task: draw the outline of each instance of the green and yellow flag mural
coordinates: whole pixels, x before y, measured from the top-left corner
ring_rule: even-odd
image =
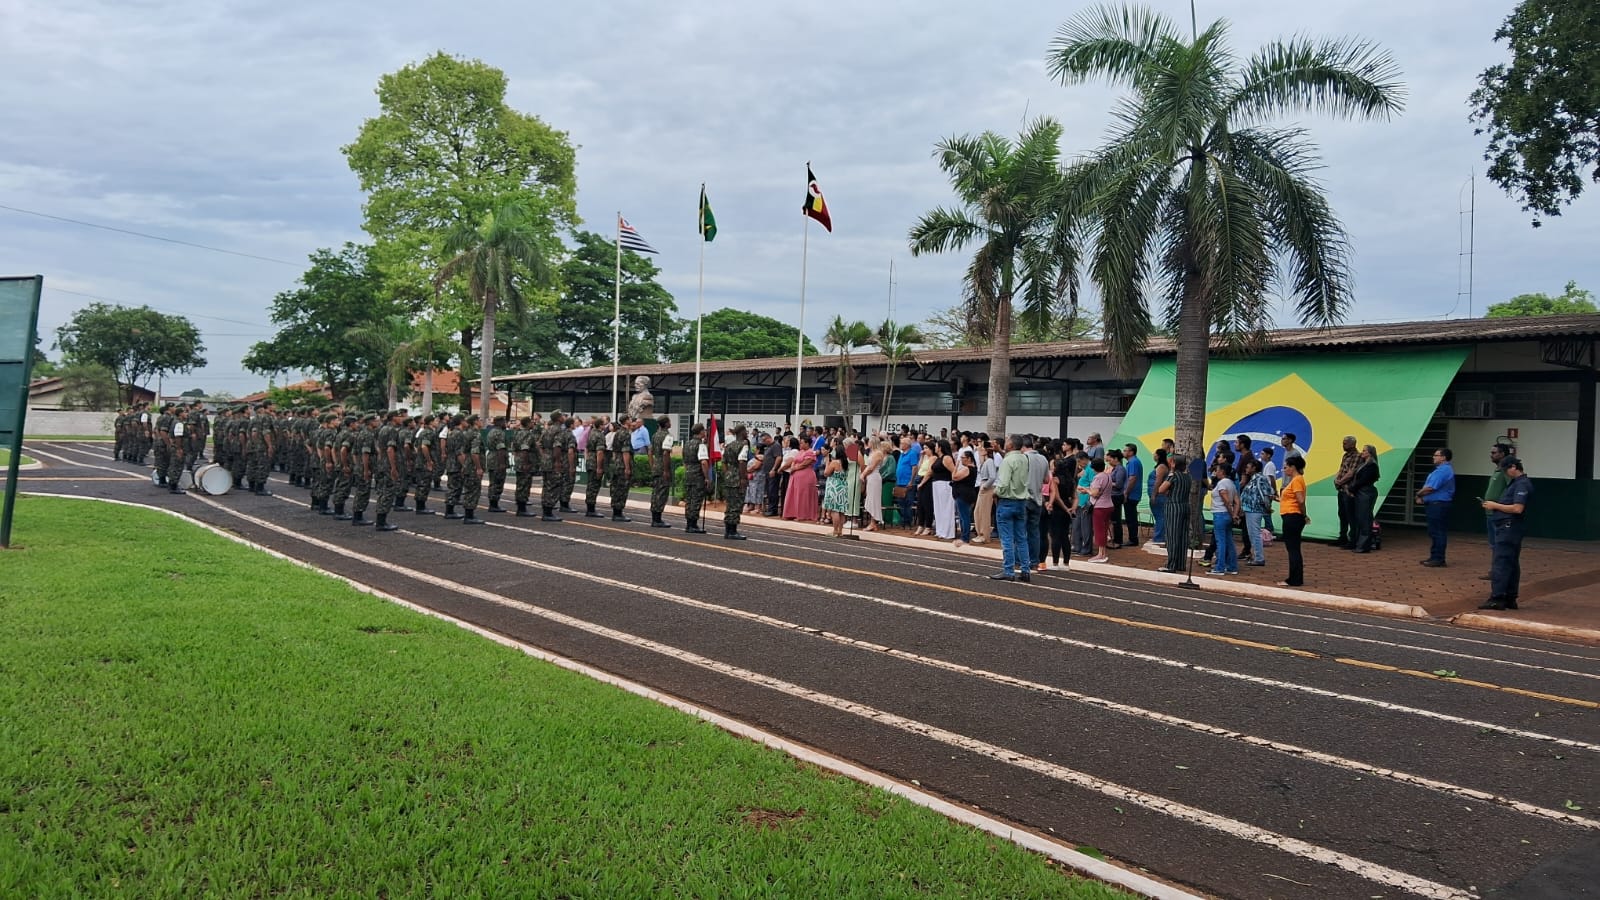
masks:
[[[1209,366],[1205,436],[1209,453],[1219,440],[1247,433],[1257,449],[1265,443],[1277,446],[1285,433],[1295,434],[1295,446],[1306,461],[1309,523],[1306,536],[1330,538],[1338,534],[1337,503],[1333,483],[1343,451],[1342,438],[1352,434],[1360,445],[1373,444],[1378,451],[1381,476],[1379,487],[1380,504],[1408,463],[1417,442],[1466,356],[1465,348],[1398,353],[1338,354],[1245,360],[1213,360]],[[1154,362],[1133,405],[1119,428],[1115,443],[1137,443],[1146,461],[1165,438],[1174,436],[1175,362],[1163,360]],[[1273,460],[1282,465],[1281,447]]]

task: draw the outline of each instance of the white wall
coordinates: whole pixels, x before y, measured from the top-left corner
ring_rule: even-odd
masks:
[[[1448,422],[1448,443],[1454,454],[1454,469],[1461,474],[1488,476],[1493,473],[1488,451],[1497,438],[1507,435],[1509,429],[1517,429],[1518,437],[1512,440],[1532,477],[1575,479],[1576,473],[1577,421],[1503,420],[1475,420],[1453,419]]]
[[[1122,422],[1122,417],[1103,417],[1073,416],[1068,419],[1068,430],[1066,435],[1083,440],[1091,433],[1099,433],[1106,448],[1116,447],[1115,436]]]
[[[111,412],[92,412],[31,409],[27,412],[23,435],[98,435],[111,438],[116,414]]]

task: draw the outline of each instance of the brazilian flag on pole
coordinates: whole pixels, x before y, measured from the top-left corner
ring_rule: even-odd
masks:
[[[713,241],[717,233],[717,226],[712,209],[707,198],[704,184],[702,184],[699,206],[699,228],[705,242]]]

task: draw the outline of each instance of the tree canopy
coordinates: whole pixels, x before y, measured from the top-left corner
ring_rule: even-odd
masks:
[[[254,344],[242,361],[246,369],[264,375],[294,370],[315,371],[338,399],[359,394],[383,397],[386,357],[366,346],[348,339],[349,331],[387,322],[393,317],[409,316],[414,309],[396,300],[373,262],[371,247],[346,243],[338,253],[322,247],[310,255],[311,266],[299,279],[301,287],[277,294],[271,305],[270,317],[279,330],[271,340]]]
[[[612,323],[616,309],[616,248],[613,240],[593,232],[581,231],[574,236],[576,247],[561,269],[564,288],[553,312],[567,348],[566,355],[580,366],[610,365],[612,357],[613,331]],[[627,250],[622,253],[621,322],[618,357],[623,365],[662,362],[670,345],[681,337],[681,323],[677,320],[678,310],[672,295],[656,281],[660,271],[649,258]]]
[[[1485,314],[1487,318],[1523,317],[1591,313],[1599,312],[1592,291],[1578,288],[1576,281],[1568,281],[1562,294],[1554,297],[1544,293],[1529,293],[1518,295],[1506,301],[1489,306]]]
[[[730,308],[724,308],[705,314],[703,322],[702,360],[736,360],[786,356],[796,351],[799,329],[767,316]],[[671,348],[670,362],[693,362],[695,357],[696,321],[687,318],[682,339]],[[818,355],[818,350],[807,336],[803,351],[807,355]]]
[[[1480,124],[1478,134],[1488,133],[1488,177],[1521,202],[1524,210],[1536,216],[1556,216],[1584,191],[1584,176],[1600,182],[1600,57],[1600,17],[1592,0],[1522,0],[1495,33],[1495,40],[1507,42],[1512,56],[1510,63],[1492,66],[1479,75],[1479,87],[1471,94],[1472,119]]]
[[[189,372],[206,364],[199,330],[185,317],[160,313],[146,306],[132,308],[95,302],[75,313],[69,322],[58,329],[56,346],[64,352],[68,364],[95,364],[110,370],[125,388],[124,402],[132,402],[132,388],[158,375]]]
[[[993,321],[966,305],[958,305],[934,312],[922,322],[919,329],[924,338],[921,342],[934,349],[987,346],[992,342]],[[1042,325],[1036,317],[1024,317],[1017,320],[1013,335],[1018,342],[1049,342],[1074,340],[1100,337],[1099,314],[1087,315],[1080,309],[1075,315],[1050,316]]]

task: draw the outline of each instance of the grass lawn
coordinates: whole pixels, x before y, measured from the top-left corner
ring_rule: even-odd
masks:
[[[354,591],[336,581],[254,552],[165,515],[105,504],[25,497],[17,502],[13,549],[0,560],[0,897],[191,896],[790,897],[1113,897],[1110,888],[1072,878],[1047,860],[881,792],[801,764],[709,725]]]
[[[8,466],[10,461],[10,452],[9,448],[0,448],[0,468]],[[21,454],[19,465],[30,465],[36,461],[25,454]]]

